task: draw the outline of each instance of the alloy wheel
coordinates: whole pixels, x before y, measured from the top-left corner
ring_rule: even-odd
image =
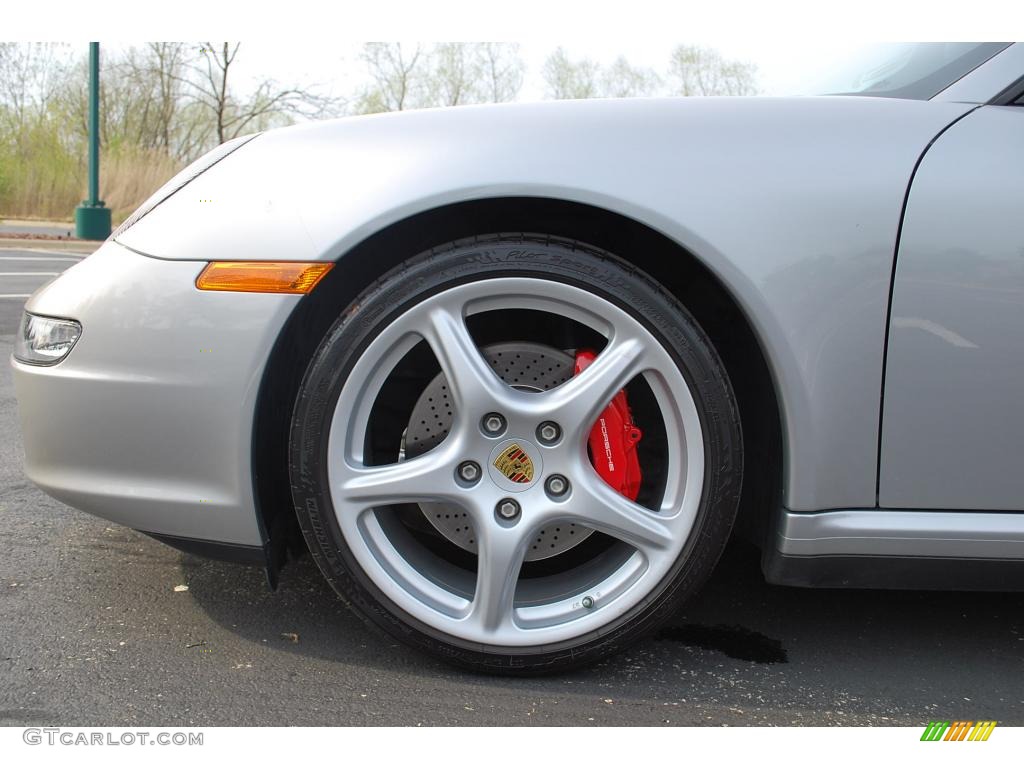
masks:
[[[389,601],[419,622],[466,646],[511,649],[551,645],[597,631],[642,602],[672,569],[692,532],[703,492],[705,454],[701,420],[689,386],[675,358],[645,323],[604,295],[562,281],[532,277],[494,277],[455,285],[402,309],[362,350],[339,392],[331,418],[326,456],[330,496],[341,535],[366,576]],[[657,485],[636,502],[609,485],[595,468],[588,442],[594,425],[617,392],[643,386],[653,407],[645,414],[662,436]],[[439,370],[424,388],[444,394],[436,431],[426,450],[411,445],[414,422],[403,429],[397,454],[381,457],[373,450],[376,416],[396,371],[426,347]],[[520,340],[514,324],[500,343],[480,344],[470,328],[478,318],[509,311],[534,313],[579,327],[602,342],[595,361],[586,369],[557,383],[539,380],[572,352],[551,339]],[[423,546],[423,529],[408,525],[408,510],[417,510],[429,522],[439,509],[458,520],[431,529],[444,534],[448,548]],[[541,361],[533,376],[505,376],[496,355],[512,346]],[[529,573],[538,540],[557,552],[540,571]]]

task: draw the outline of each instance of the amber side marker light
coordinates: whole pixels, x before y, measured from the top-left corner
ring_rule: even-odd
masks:
[[[334,263],[284,262],[210,262],[196,279],[196,287],[201,290],[216,291],[308,294],[333,267]]]

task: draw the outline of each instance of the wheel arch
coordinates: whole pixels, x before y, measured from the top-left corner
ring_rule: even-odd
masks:
[[[299,303],[280,332],[268,358],[260,386],[254,418],[252,467],[257,516],[270,543],[270,568],[274,572],[288,556],[306,550],[294,514],[287,465],[288,439],[292,408],[304,372],[326,330],[336,319],[339,312],[369,284],[412,255],[451,241],[500,232],[531,232],[583,241],[614,253],[655,278],[682,302],[708,334],[728,370],[739,404],[746,459],[737,530],[760,546],[771,526],[771,516],[779,509],[784,466],[781,399],[770,364],[753,323],[729,289],[695,254],[664,234],[643,223],[608,208],[551,198],[531,197],[497,197],[448,204],[417,213],[377,231],[335,258],[337,265],[313,292]]]

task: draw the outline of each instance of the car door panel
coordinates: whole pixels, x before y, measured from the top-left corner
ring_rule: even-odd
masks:
[[[923,158],[913,180],[902,229],[893,290],[884,392],[878,504],[883,508],[1006,510],[1024,510],[1024,179],[1024,108],[985,106],[970,113],[939,137]]]

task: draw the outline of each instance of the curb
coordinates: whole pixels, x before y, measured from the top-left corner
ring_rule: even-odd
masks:
[[[2,216],[0,219],[0,224],[12,226],[43,226],[71,230],[75,230],[75,222],[74,218],[63,220],[19,216],[12,217]]]

